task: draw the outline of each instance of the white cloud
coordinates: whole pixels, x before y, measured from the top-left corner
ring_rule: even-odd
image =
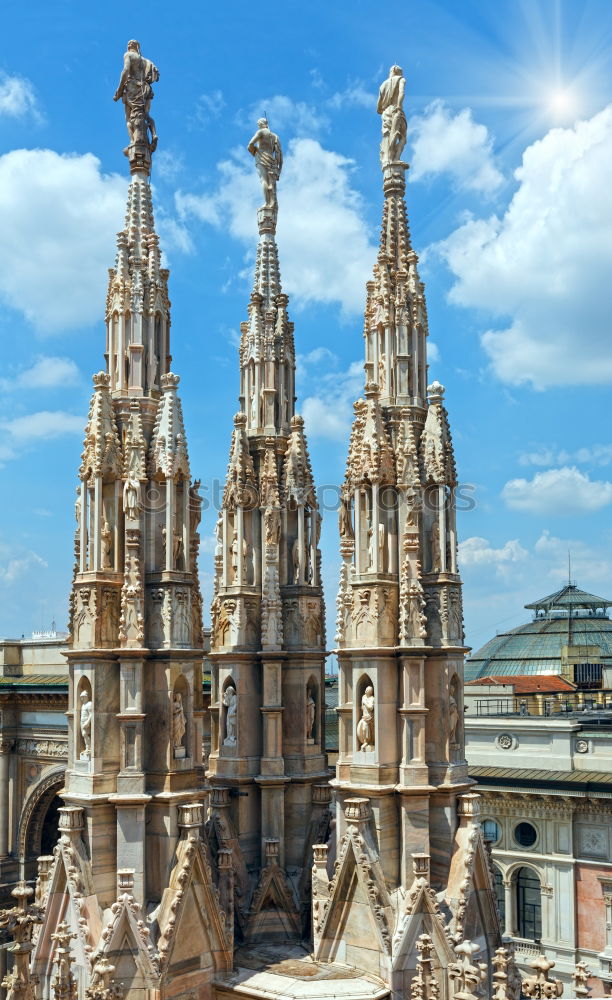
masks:
[[[52,356],[39,356],[31,366],[17,373],[11,378],[0,378],[0,389],[7,391],[23,389],[47,389],[78,384],[80,377],[78,367],[72,359]]]
[[[560,468],[539,472],[530,480],[522,478],[514,479],[507,482],[502,491],[502,497],[510,508],[534,514],[555,514],[565,516],[594,512],[612,503],[612,483],[604,481],[592,481],[590,477],[573,466],[565,466]]]
[[[486,331],[481,340],[496,375],[508,384],[530,383],[537,387],[612,383],[612,326],[610,306],[610,275],[612,271],[612,186],[609,179],[612,156],[612,104],[589,120],[577,122],[572,128],[555,128],[525,150],[521,167],[514,174],[519,185],[503,217],[468,220],[437,247],[456,279],[449,298],[456,304],[486,310],[508,325]]]
[[[412,146],[410,180],[417,181],[441,174],[449,175],[460,189],[477,191],[486,194],[494,192],[503,182],[503,177],[495,164],[493,153],[493,140],[485,126],[474,122],[470,108],[466,108],[455,114],[440,101],[434,101],[425,110],[424,114],[411,119],[409,129]]]
[[[440,351],[438,345],[434,342],[428,339],[427,342],[427,358],[430,363],[439,363],[441,360],[441,356]]]
[[[317,380],[321,390],[316,394],[305,397],[301,407],[304,418],[306,432],[309,438],[325,438],[337,441],[346,441],[351,427],[353,415],[352,404],[362,394],[364,382],[363,361],[354,361],[345,372],[329,372]]]
[[[190,120],[192,125],[200,127],[208,124],[211,120],[219,118],[226,104],[222,91],[217,89],[209,93],[202,93],[196,100],[194,107],[193,113]]]
[[[32,569],[38,567],[46,568],[48,564],[39,556],[33,552],[29,552],[22,556],[9,558],[4,565],[0,564],[0,582],[7,584],[12,584],[18,579],[24,576]]]
[[[334,93],[326,102],[329,107],[334,110],[343,110],[347,108],[355,107],[370,110],[374,110],[376,106],[376,97],[374,93],[367,90],[361,81],[354,81],[349,83],[345,89]]]
[[[83,436],[87,417],[70,414],[63,411],[39,411],[7,420],[0,420],[0,461],[4,461],[14,458],[24,449],[40,441],[53,439],[67,435],[75,435]]]
[[[2,220],[2,238],[0,242],[0,301],[21,312],[41,333],[48,333],[88,325],[103,318],[108,266],[114,262],[116,232],[121,228],[124,218],[127,181],[119,176],[101,174],[99,160],[92,155],[61,155],[51,150],[32,150],[20,149],[0,156],[0,216]]]
[[[289,143],[278,191],[279,201],[278,239],[283,287],[298,305],[312,303],[339,304],[345,313],[361,312],[365,301],[365,283],[371,271],[376,252],[365,223],[361,197],[351,186],[352,161],[337,153],[324,149],[317,140],[302,138]],[[228,229],[231,235],[245,243],[252,252],[257,242],[256,212],[262,200],[261,186],[248,154],[237,153],[233,159],[219,164],[221,179],[218,189],[211,195],[177,192],[176,207],[181,221],[194,217],[204,222]]]
[[[278,94],[267,98],[263,98],[253,103],[248,111],[240,111],[236,119],[241,126],[252,128],[253,134],[256,130],[258,119],[266,116],[272,131],[281,133],[280,138],[283,144],[283,132],[301,136],[313,136],[329,129],[329,120],[327,116],[312,105],[302,101],[296,101],[285,95]]]
[[[36,118],[40,118],[35,92],[32,84],[28,79],[18,76],[12,76],[0,72],[0,115],[17,118],[30,115]]]
[[[500,548],[495,548],[486,538],[474,536],[459,543],[459,558],[461,566],[477,566],[488,565],[492,567],[497,567],[510,563],[523,562],[528,556],[528,552],[517,539],[507,541]]]
[[[605,466],[612,464],[612,444],[596,444],[591,446],[585,446],[573,451],[541,446],[519,455],[519,464],[526,466],[540,466],[544,467],[572,463]]]

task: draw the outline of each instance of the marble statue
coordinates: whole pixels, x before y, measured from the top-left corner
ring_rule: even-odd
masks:
[[[123,101],[130,143],[144,143],[149,145],[152,152],[156,149],[158,139],[154,120],[150,114],[150,107],[154,94],[151,84],[159,80],[159,71],[153,63],[141,55],[139,42],[131,39],[127,45],[127,50],[124,56],[124,64],[119,83],[113,99]]]
[[[160,532],[162,544],[162,559],[165,567],[166,555],[166,528],[163,523],[160,527]]]
[[[105,520],[101,532],[101,569],[112,569],[112,532],[109,524],[107,520]]]
[[[255,158],[257,170],[262,183],[265,207],[276,210],[278,206],[277,204],[276,185],[281,173],[283,161],[282,150],[278,136],[269,129],[267,118],[260,118],[257,123],[258,129],[248,145],[248,150]]]
[[[316,713],[316,703],[313,696],[312,690],[308,687],[306,694],[306,740],[312,740]]]
[[[378,365],[378,382],[379,388],[381,395],[384,395],[386,388],[386,357],[384,353],[379,360]]]
[[[189,488],[189,508],[191,517],[190,522],[191,532],[195,533],[200,525],[202,512],[202,497],[199,492],[201,485],[201,479],[195,479],[193,483]]]
[[[223,554],[223,518],[220,513],[215,525],[215,558],[222,558]]]
[[[383,167],[399,160],[406,142],[407,126],[405,114],[403,110],[403,102],[405,90],[405,79],[399,66],[395,65],[390,68],[389,76],[380,87],[377,108],[378,113],[382,115],[382,138],[380,150],[381,163]]]
[[[225,737],[223,743],[224,746],[236,746],[236,727],[237,705],[237,695],[234,687],[230,685],[226,689],[223,696],[223,703],[226,708],[225,731]]]
[[[81,751],[80,758],[88,761],[91,757],[91,734],[93,710],[92,702],[87,691],[83,690],[80,695],[81,708],[80,717],[80,730],[84,745],[84,749]]]
[[[347,490],[342,490],[338,517],[339,523],[339,532],[342,538],[354,538],[351,514],[351,503],[350,494]]]
[[[80,485],[76,488],[75,511],[75,517],[78,528],[80,526],[82,506],[82,489]]]
[[[361,700],[361,717],[357,726],[357,737],[360,745],[360,749],[364,751],[369,751],[373,749],[375,744],[374,719],[374,709],[375,701],[373,687],[369,684],[365,690]]]
[[[293,581],[294,584],[298,584],[300,578],[301,554],[299,540],[296,538],[293,543],[292,548]]]
[[[134,476],[130,475],[125,482],[123,493],[123,507],[124,513],[128,518],[136,520],[139,515],[139,505],[140,483]]]
[[[173,533],[173,565],[175,570],[178,569],[183,560],[184,547],[183,543],[182,532],[175,530]]]
[[[456,699],[451,695],[449,699],[449,706],[448,710],[449,716],[449,752],[453,747],[453,746],[457,741],[457,730],[459,719],[459,712]]]
[[[181,693],[176,691],[173,698],[172,711],[172,743],[175,751],[183,749],[183,741],[186,730],[186,722]]]
[[[386,530],[384,524],[378,524],[378,568],[379,572],[384,572],[385,568],[385,559],[386,537]]]
[[[430,572],[440,572],[441,568],[441,558],[440,537],[440,533],[438,521],[437,520],[433,522],[431,529],[430,542],[431,549],[430,566]]]
[[[279,545],[281,534],[281,521],[280,512],[275,509],[266,510],[265,517],[265,539],[266,545]]]
[[[151,348],[148,357],[147,374],[148,388],[151,389],[157,385],[157,376],[159,361],[158,357]]]

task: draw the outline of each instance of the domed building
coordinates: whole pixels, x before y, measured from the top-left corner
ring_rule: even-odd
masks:
[[[583,591],[573,583],[569,583],[560,590],[525,607],[534,613],[531,621],[508,631],[497,634],[467,660],[465,668],[465,682],[486,678],[517,677],[527,675],[552,675],[559,676],[579,687],[612,687],[612,621],[607,613],[612,601]]]

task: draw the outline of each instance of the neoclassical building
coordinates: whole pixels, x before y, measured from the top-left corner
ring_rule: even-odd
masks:
[[[501,935],[491,864],[466,763],[462,707],[464,646],[454,498],[457,479],[443,386],[428,382],[426,304],[407,224],[403,151],[406,138],[403,71],[395,65],[381,87],[383,206],[380,246],[365,302],[365,398],[357,400],[340,512],[341,573],[336,636],[340,675],[338,763],[332,776],[325,757],[324,606],[321,586],[320,521],[303,420],[295,413],[295,347],[275,238],[283,149],[264,118],[249,145],[264,189],[253,288],[240,343],[240,393],[217,537],[211,647],[211,753],[204,769],[202,673],[206,649],[197,568],[201,501],[191,471],[177,376],[171,369],[169,275],[161,266],[149,174],[157,143],[150,107],[158,71],[131,40],[117,92],[126,114],[130,187],[107,294],[105,362],[94,383],[77,490],[67,687],[62,689],[68,731],[56,740],[66,758],[63,788],[49,785],[48,797],[59,795],[58,843],[39,862],[34,903],[25,882],[14,889],[16,905],[1,912],[0,925],[15,938],[8,1000],[77,996],[79,1000],[244,998],[456,999],[509,984],[509,995],[518,1000],[511,957],[498,951]]]
[[[542,950],[556,963],[555,973],[569,988],[577,961],[585,961],[593,974],[593,996],[612,994],[612,777],[612,691],[602,685],[609,682],[612,627],[607,611],[610,602],[570,585],[528,606],[534,613],[533,621],[492,639],[470,657],[466,671],[479,675],[466,688],[472,692],[465,718],[466,742],[470,776],[477,780],[485,834],[492,850],[498,901],[506,939],[514,941],[518,963],[523,967]],[[516,697],[515,686],[524,692]]]

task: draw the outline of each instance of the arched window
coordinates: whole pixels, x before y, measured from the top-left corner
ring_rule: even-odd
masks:
[[[505,891],[503,881],[503,877],[500,869],[494,866],[494,886],[498,910],[500,915],[501,924],[503,929],[505,922]]]
[[[539,878],[531,868],[523,867],[517,871],[515,880],[516,898],[517,926],[519,937],[529,940],[540,941],[542,932],[541,919],[541,888]]]

